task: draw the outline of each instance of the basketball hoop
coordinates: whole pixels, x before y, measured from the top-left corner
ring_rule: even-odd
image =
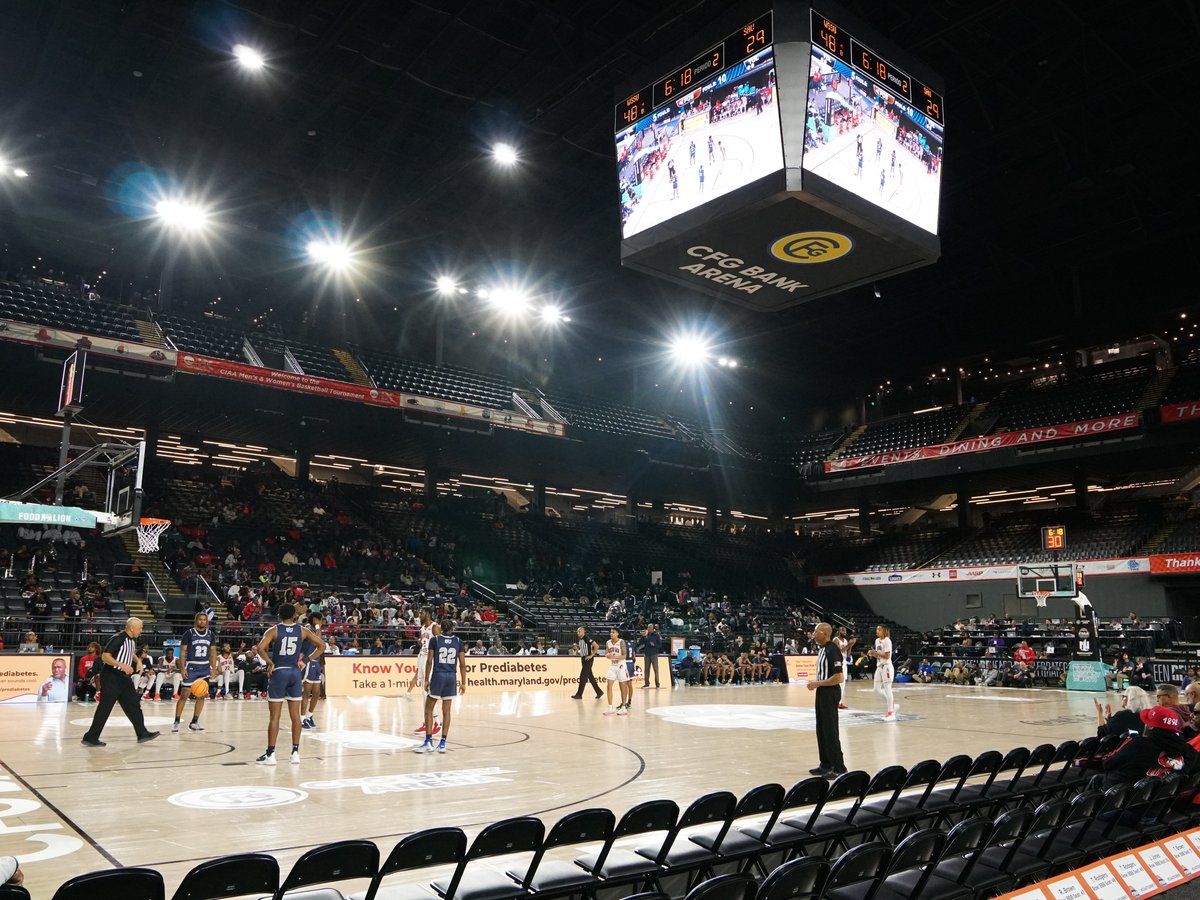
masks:
[[[158,518],[141,518],[137,527],[137,535],[139,551],[144,554],[158,552],[160,536],[171,526],[171,520]]]
[[[1051,593],[1050,591],[1036,590],[1032,592],[1032,594],[1038,608],[1046,608],[1047,604],[1047,599]]]

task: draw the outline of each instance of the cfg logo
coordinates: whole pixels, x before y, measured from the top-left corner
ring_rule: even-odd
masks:
[[[831,232],[808,231],[791,234],[780,238],[771,245],[770,252],[776,258],[786,262],[801,264],[810,264],[830,262],[848,254],[853,248],[853,243],[847,235]]]

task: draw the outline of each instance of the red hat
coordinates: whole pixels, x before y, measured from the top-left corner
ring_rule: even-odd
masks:
[[[1163,729],[1178,734],[1183,730],[1179,714],[1174,710],[1161,706],[1156,706],[1140,711],[1140,717],[1143,723],[1150,727]]]

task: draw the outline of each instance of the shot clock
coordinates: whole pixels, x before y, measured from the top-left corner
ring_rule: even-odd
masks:
[[[1041,543],[1043,551],[1060,551],[1066,549],[1066,527],[1059,525],[1041,527]]]

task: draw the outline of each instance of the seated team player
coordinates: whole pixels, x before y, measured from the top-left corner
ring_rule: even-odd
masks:
[[[193,685],[202,681],[206,683],[216,670],[216,651],[213,634],[208,627],[208,617],[202,612],[194,616],[194,625],[185,635],[181,643],[180,670],[182,674],[182,685],[176,705],[172,733],[179,733],[181,718]],[[194,700],[193,716],[188,727],[192,731],[201,732],[205,729],[198,723],[208,695],[206,690]]]
[[[759,645],[751,659],[754,667],[754,677],[757,682],[762,683],[767,683],[771,674],[771,666],[766,649],[763,645]]]
[[[283,702],[287,701],[291,723],[292,749],[290,760],[292,764],[300,764],[299,748],[301,733],[300,707],[303,698],[302,675],[309,661],[320,658],[324,652],[324,641],[306,627],[296,622],[296,607],[290,603],[283,603],[278,610],[279,622],[266,631],[255,652],[267,661],[268,685],[268,699],[270,706],[267,749],[256,761],[260,765],[276,766],[275,749],[278,736]],[[305,646],[312,647],[312,655],[306,658],[302,653]]]
[[[231,696],[240,696],[244,673],[238,670],[230,645],[225,644],[218,655],[216,666],[217,678],[217,689],[216,698],[221,699],[227,699]],[[232,690],[236,683],[237,690]]]
[[[173,647],[167,647],[156,663],[155,668],[154,700],[159,700],[163,698],[162,690],[164,683],[170,683],[170,692],[166,699],[173,699],[178,692],[181,679]]]
[[[309,659],[303,678],[303,698],[301,706],[301,724],[304,729],[315,729],[314,715],[320,699],[323,668],[323,658],[311,658],[312,648],[306,643],[305,649]],[[308,617],[308,627],[316,635],[320,637],[324,619],[322,612],[313,612]]]
[[[709,652],[704,655],[702,665],[702,676],[701,683],[707,685],[716,683],[717,675],[717,660],[712,652]]]
[[[448,616],[442,623],[440,633],[431,638],[423,681],[428,687],[425,703],[425,740],[413,752],[428,753],[435,749],[432,740],[434,707],[440,699],[442,710],[442,721],[441,736],[436,749],[440,754],[446,751],[446,742],[451,725],[451,716],[454,697],[465,694],[468,684],[465,655],[461,639],[453,635],[455,621]],[[461,680],[461,688],[457,685],[456,680]]]
[[[751,659],[748,651],[742,651],[737,660],[737,676],[740,684],[744,685],[750,683],[754,676],[755,670],[755,666]]]
[[[734,665],[728,654],[723,652],[720,655],[717,661],[717,673],[718,683],[723,684],[730,684],[734,676]]]
[[[136,655],[138,660],[138,673],[134,680],[135,688],[140,699],[146,699],[151,693],[154,683],[154,659],[147,644],[141,644]]]

